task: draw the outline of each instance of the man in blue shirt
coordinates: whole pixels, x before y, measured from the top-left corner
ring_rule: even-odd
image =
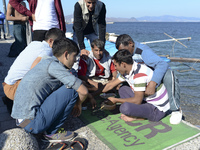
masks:
[[[15,94],[14,103],[11,116],[16,119],[18,123],[17,125],[24,128],[27,132],[35,134],[47,132],[44,134],[45,138],[51,142],[59,142],[66,141],[74,137],[74,133],[69,131],[63,133],[57,133],[57,130],[61,127],[68,116],[72,112],[75,117],[81,115],[81,106],[83,102],[87,97],[88,92],[87,88],[83,85],[81,80],[76,77],[71,73],[71,69],[73,65],[76,60],[76,57],[79,52],[78,46],[72,40],[64,38],[54,41],[52,49],[54,57],[48,57],[44,58],[32,69],[24,76],[19,85]]]
[[[168,94],[170,103],[170,109],[172,112],[172,114],[170,118],[170,123],[173,124],[178,124],[181,122],[182,118],[182,113],[180,109],[180,91],[179,87],[178,80],[173,71],[169,69],[168,68],[168,64],[164,61],[150,49],[147,45],[141,44],[133,40],[130,36],[126,34],[119,35],[116,41],[116,48],[119,50],[124,49],[128,49],[131,53],[133,56],[133,60],[134,60],[139,63],[144,63],[154,71],[153,76],[150,82],[147,86],[145,93],[145,95],[149,96],[154,94],[155,92],[156,87],[159,86],[162,80],[167,89]]]
[[[4,21],[5,17],[4,12],[3,14],[0,10],[0,40],[1,38],[1,30],[2,30],[5,41],[6,39],[4,28]]]

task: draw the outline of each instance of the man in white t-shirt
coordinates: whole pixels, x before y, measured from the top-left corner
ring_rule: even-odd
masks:
[[[108,99],[114,103],[122,103],[120,107],[120,112],[122,113],[121,118],[125,121],[133,121],[139,119],[147,119],[151,121],[158,121],[164,117],[165,117],[166,113],[169,109],[170,108],[167,91],[163,83],[161,83],[159,87],[156,88],[156,90],[155,94],[151,95],[145,95],[145,91],[147,86],[151,80],[152,76],[153,76],[153,72],[150,68],[145,65],[141,64],[139,64],[133,61],[131,53],[128,50],[124,49],[115,53],[113,57],[115,68],[121,75],[116,79],[111,81],[107,84],[103,90],[103,92],[106,92],[114,87],[119,84],[125,81],[127,82],[129,86],[125,86],[120,87],[119,92],[120,98],[109,97]]]
[[[36,21],[33,22],[33,41],[42,41],[44,38],[47,31],[52,28],[58,28],[66,32],[66,26],[65,24],[64,15],[61,2],[60,0],[37,0],[37,5],[35,11],[35,17]]]
[[[20,54],[16,59],[10,68],[7,75],[4,80],[3,86],[4,92],[7,98],[11,99],[9,100],[14,100],[15,92],[21,80],[28,71],[32,68],[40,61],[43,56],[52,56],[52,46],[54,41],[59,38],[65,37],[65,36],[64,32],[57,28],[52,28],[47,32],[45,36],[45,40],[41,42],[39,41],[34,41],[29,44]]]

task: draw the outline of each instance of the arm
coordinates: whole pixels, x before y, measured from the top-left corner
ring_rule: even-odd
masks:
[[[32,64],[30,69],[32,69],[34,67],[41,61],[42,57],[37,57],[33,63]]]
[[[72,111],[72,115],[75,117],[80,116],[82,109],[82,104],[85,100],[87,98],[88,92],[87,88],[82,84],[81,84],[79,88],[77,90],[79,97]]]
[[[99,39],[100,39],[105,42],[106,27],[106,11],[105,4],[103,4],[102,9],[101,9],[98,21],[99,27]]]
[[[163,78],[168,68],[168,66],[167,62],[163,61],[160,57],[151,50],[148,46],[144,45],[143,46],[142,48],[146,49],[144,51],[143,49],[142,56],[143,60],[146,65],[152,68],[154,68],[154,71],[153,76],[151,80],[152,81],[156,82],[158,86],[161,82],[161,81]]]
[[[82,11],[80,6],[78,2],[77,2],[74,7],[74,22],[73,27],[76,34],[79,46],[81,50],[84,49],[85,49],[84,38],[83,30],[84,30],[82,26],[83,19],[82,16]]]
[[[122,81],[117,78],[113,80],[112,80],[106,84],[102,91],[103,93],[107,92],[115,87],[119,84],[123,82],[124,81]]]
[[[60,0],[55,0],[54,3],[55,1],[55,6],[58,20],[59,20],[60,29],[65,32],[64,33],[66,32],[66,27],[64,15],[61,2]]]
[[[119,98],[109,97],[108,99],[112,101],[114,103],[122,103],[127,102],[137,104],[141,104],[143,100],[144,96],[144,91],[135,91],[134,93],[134,97],[128,98]]]
[[[9,21],[27,21],[29,17],[28,16],[24,16],[22,15],[17,12],[15,13],[18,13],[17,15],[13,16],[15,10],[12,8],[12,7],[8,2],[7,8],[6,19]]]
[[[23,0],[9,0],[10,5],[21,14],[24,15],[31,17],[32,17],[32,12],[27,9],[27,8],[20,4],[20,2]]]
[[[82,84],[81,84],[79,88],[77,90],[79,97],[79,99],[78,104],[82,104],[85,100],[87,98],[88,92],[87,88]]]
[[[90,79],[86,76],[83,76],[81,75],[77,77],[79,77],[79,78],[87,83],[90,83],[88,84],[95,86],[93,87],[98,88],[98,83]]]

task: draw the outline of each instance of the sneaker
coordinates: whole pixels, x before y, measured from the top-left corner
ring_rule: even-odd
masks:
[[[182,118],[182,111],[180,110],[178,111],[173,111],[171,114],[170,120],[170,124],[179,124],[181,122]]]
[[[52,142],[63,142],[71,140],[74,136],[74,132],[68,131],[66,131],[62,128],[57,131],[59,132],[54,134],[48,135],[44,135],[45,139],[49,142],[51,143]]]

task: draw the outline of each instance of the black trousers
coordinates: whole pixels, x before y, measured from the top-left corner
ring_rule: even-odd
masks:
[[[43,41],[45,39],[45,35],[48,30],[36,30],[34,31],[33,32],[33,41]]]

